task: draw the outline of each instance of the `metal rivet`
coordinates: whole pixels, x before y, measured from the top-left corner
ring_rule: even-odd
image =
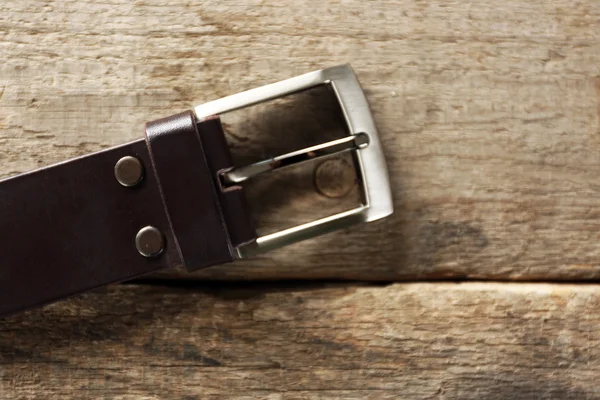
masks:
[[[125,156],[118,161],[115,165],[114,170],[115,177],[120,184],[126,187],[131,187],[136,185],[142,180],[144,172],[143,166],[139,159],[135,157],[131,156]]]
[[[147,257],[153,257],[157,256],[163,252],[165,244],[164,238],[161,232],[156,228],[152,226],[146,226],[139,231],[136,236],[135,241],[136,247],[138,251],[142,256]]]

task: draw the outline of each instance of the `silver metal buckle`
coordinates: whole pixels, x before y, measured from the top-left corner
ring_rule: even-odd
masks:
[[[289,79],[236,94],[203,104],[194,109],[198,120],[232,111],[313,88],[322,85],[330,85],[339,103],[347,125],[349,136],[337,140],[300,150],[253,164],[233,169],[220,176],[224,184],[238,184],[260,173],[266,172],[344,151],[353,151],[361,184],[362,204],[357,208],[257,238],[256,241],[236,248],[240,259],[291,244],[358,223],[372,221],[383,218],[393,213],[393,205],[387,169],[380,140],[365,96],[352,68],[348,65],[341,65],[309,73]]]

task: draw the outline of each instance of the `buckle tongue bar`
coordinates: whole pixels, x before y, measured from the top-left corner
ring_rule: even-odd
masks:
[[[349,135],[343,138],[292,152],[253,164],[232,169],[221,174],[220,178],[224,186],[239,184],[256,175],[345,151],[352,151],[360,182],[362,203],[359,207],[258,238],[253,242],[237,247],[238,258],[243,258],[294,243],[358,223],[373,221],[387,216],[393,213],[393,205],[389,180],[381,143],[365,96],[353,71],[347,64],[310,73],[206,103],[195,108],[196,117],[201,120],[211,116],[225,113],[289,95],[321,85],[329,85],[337,99],[345,119]]]
[[[221,174],[221,179],[226,186],[241,183],[254,176],[267,172],[302,163],[349,150],[365,148],[369,144],[369,139],[367,135],[363,133],[345,137],[340,139],[317,145],[282,155],[242,167],[234,168]]]

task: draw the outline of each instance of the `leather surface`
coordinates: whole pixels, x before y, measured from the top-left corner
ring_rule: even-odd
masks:
[[[161,192],[184,265],[190,271],[213,264],[217,264],[232,261],[234,257],[221,209],[215,183],[216,177],[208,167],[204,149],[193,113],[189,111],[149,123],[146,128],[146,136],[155,172],[160,182]],[[201,124],[202,135],[213,135],[215,128],[213,124]]]
[[[220,180],[217,179],[219,201],[222,207],[225,224],[228,229],[231,243],[235,246],[242,244],[247,243],[256,239],[256,230],[251,218],[250,209],[242,187],[238,185],[230,186],[225,188],[220,185]],[[217,176],[220,172],[233,168],[233,163],[229,148],[227,144],[220,119],[215,116],[201,122],[202,130],[201,139],[206,150],[206,156],[208,164],[213,176]]]
[[[143,139],[36,171],[0,181],[0,241],[3,250],[0,254],[0,316],[52,301],[100,286],[126,280],[164,268],[184,263],[190,270],[232,260],[232,246],[225,221],[236,222],[222,214],[219,195],[213,169],[209,167],[199,135],[206,129],[206,135],[222,135],[219,120],[197,125],[191,111],[148,124],[148,142]],[[140,229],[148,225],[156,226],[163,233],[166,243],[165,251],[155,258],[147,258],[140,255],[135,246],[135,236]],[[144,179],[135,187],[122,187],[114,177],[114,165],[122,156],[136,156],[145,167]],[[214,149],[215,143],[210,146],[220,158],[228,149]],[[241,215],[242,228],[249,216]],[[223,137],[219,146],[226,145]],[[219,160],[227,164],[230,160]]]

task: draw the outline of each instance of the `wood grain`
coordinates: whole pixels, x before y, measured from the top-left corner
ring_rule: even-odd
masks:
[[[199,103],[326,66],[350,62],[358,74],[370,102],[385,145],[395,197],[396,215],[384,221],[351,229],[244,262],[207,270],[192,277],[218,279],[338,278],[380,280],[453,278],[551,280],[600,279],[598,233],[600,226],[600,3],[596,1],[526,0],[450,2],[439,0],[334,1],[168,1],[162,0],[59,1],[19,0],[0,3],[0,175],[7,176],[137,138],[145,121],[171,114]],[[257,109],[227,121],[228,138],[239,161],[257,159],[320,138],[336,124],[327,107],[310,95],[296,105]],[[251,194],[257,218],[266,230],[290,225],[355,201],[355,190],[343,201],[318,194],[313,166],[257,183]]]
[[[123,285],[0,321],[0,391],[2,399],[224,399],[393,399],[397,398],[442,399],[599,399],[597,380],[600,369],[600,333],[596,326],[600,316],[600,288],[591,285],[505,284],[490,283],[422,284],[379,286],[260,286],[163,288]]]

